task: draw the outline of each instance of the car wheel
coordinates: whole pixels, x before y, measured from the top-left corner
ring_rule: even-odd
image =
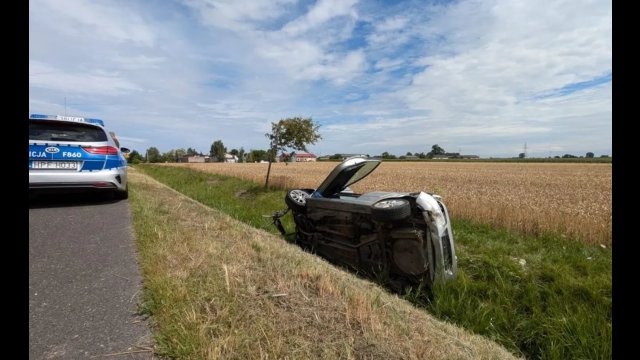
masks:
[[[306,208],[306,199],[311,196],[308,192],[299,189],[289,190],[285,198],[285,203],[293,210],[297,212],[303,212]]]
[[[373,220],[381,222],[396,221],[405,219],[411,215],[411,209],[409,201],[404,199],[386,199],[373,204],[371,210],[371,216]]]
[[[120,200],[128,199],[128,186],[127,184],[124,191],[115,191],[114,196],[115,199]]]

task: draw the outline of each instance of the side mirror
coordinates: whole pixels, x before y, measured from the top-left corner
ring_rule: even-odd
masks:
[[[126,154],[130,153],[130,149],[123,147],[120,148],[120,149],[122,153]]]

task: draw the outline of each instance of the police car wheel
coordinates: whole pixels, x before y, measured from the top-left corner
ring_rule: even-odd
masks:
[[[124,191],[116,191],[114,194],[114,198],[119,200],[123,200],[128,198],[128,185],[127,185]]]

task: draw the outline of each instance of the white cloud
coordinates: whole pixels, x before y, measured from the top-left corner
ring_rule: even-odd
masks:
[[[320,25],[325,23],[335,17],[347,15],[357,19],[357,14],[352,7],[357,3],[358,0],[319,0],[306,14],[288,23],[283,27],[282,31],[291,35],[297,35],[315,28]]]
[[[142,45],[151,46],[154,42],[154,35],[141,16],[126,7],[127,2],[118,4],[123,6],[114,6],[112,1],[66,0],[30,0],[30,16],[35,16],[38,21],[45,21],[64,33],[80,37],[89,34],[96,38],[118,42],[131,42]]]
[[[195,9],[197,14],[209,25],[226,30],[237,31],[250,31],[255,29],[256,25],[263,21],[275,18],[281,15],[286,10],[286,6],[293,4],[296,0],[182,0],[185,4]]]
[[[95,68],[92,73],[69,73],[37,61],[29,61],[29,78],[30,86],[44,88],[65,93],[87,93],[113,96],[142,90],[139,86],[123,78],[116,73],[107,73]]]
[[[611,74],[611,2],[604,1],[581,2],[561,0],[540,4],[515,0],[440,2],[433,4],[409,0],[396,5],[381,5],[377,2],[268,0],[241,1],[205,0],[183,0],[164,2],[31,0],[29,21],[30,111],[40,113],[68,111],[75,114],[103,118],[118,135],[137,146],[156,146],[163,151],[178,147],[194,147],[204,152],[216,138],[224,140],[226,147],[265,148],[269,123],[288,116],[311,116],[322,124],[323,140],[310,149],[319,153],[364,152],[372,154],[426,151],[436,142],[448,150],[489,155],[516,156],[526,141],[532,152],[611,152],[611,81],[572,92],[570,86]]]

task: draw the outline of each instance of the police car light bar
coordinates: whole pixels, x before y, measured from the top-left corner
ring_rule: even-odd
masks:
[[[81,122],[96,124],[104,127],[104,123],[103,120],[94,118],[74,117],[70,116],[54,115],[31,114],[29,118],[32,119],[60,120],[66,121]]]

